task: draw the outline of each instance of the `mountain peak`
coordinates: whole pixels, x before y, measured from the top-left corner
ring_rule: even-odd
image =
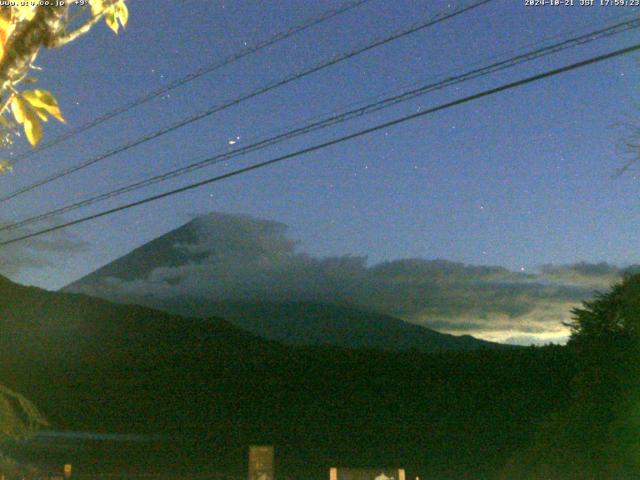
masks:
[[[88,294],[121,303],[138,304],[190,317],[221,316],[254,333],[270,339],[293,344],[326,344],[354,347],[405,349],[415,348],[426,351],[480,348],[491,343],[444,335],[380,312],[394,312],[400,299],[389,295],[397,290],[398,281],[411,279],[421,285],[428,284],[430,277],[446,268],[447,275],[462,275],[465,271],[464,265],[451,262],[414,259],[368,267],[365,258],[348,256],[317,258],[298,252],[296,242],[286,236],[286,225],[273,221],[220,213],[197,216],[187,223],[133,250],[129,253],[66,287],[65,291]]]

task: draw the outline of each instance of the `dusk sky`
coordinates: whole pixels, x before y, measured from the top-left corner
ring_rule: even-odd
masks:
[[[614,179],[614,172],[627,160],[620,148],[627,134],[618,123],[640,123],[638,54],[631,54],[469,103],[263,169],[72,228],[54,237],[64,239],[66,253],[45,267],[14,269],[12,279],[49,288],[58,288],[202,213],[217,212],[244,214],[285,223],[300,250],[315,256],[365,255],[370,263],[406,258],[443,259],[477,265],[498,265],[514,271],[535,271],[540,265],[604,261],[621,266],[640,262],[640,180],[632,174]],[[544,39],[569,37],[604,27],[621,18],[630,18],[637,9],[618,7],[526,7],[524,1],[498,0],[248,101],[4,203],[1,219],[15,221],[231,149],[230,139],[240,145],[297,126],[311,118],[343,110],[348,105],[422,84],[541,45]],[[179,1],[130,1],[130,21],[125,32],[116,36],[102,23],[87,36],[62,50],[42,53],[39,85],[56,93],[68,124],[46,124],[44,141],[232,53],[340,5],[340,1],[282,1],[276,2],[193,0]],[[364,5],[200,79],[53,148],[17,163],[13,173],[0,178],[2,195],[186,117],[441,12],[472,3],[460,1],[371,0]],[[640,37],[635,30],[415,99],[410,102],[102,203],[63,218],[71,219],[286,153],[507,82],[636,43]],[[20,264],[19,246],[6,251]],[[15,155],[27,148],[22,139],[12,149]]]

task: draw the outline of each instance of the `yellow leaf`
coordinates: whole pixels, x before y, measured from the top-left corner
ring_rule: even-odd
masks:
[[[0,16],[0,40],[4,46],[4,44],[10,35],[13,30],[15,26],[12,22],[11,19],[4,16]]]
[[[5,160],[0,160],[0,174],[5,174],[3,173],[11,172],[13,169],[12,165],[7,161]]]
[[[24,123],[26,117],[27,107],[23,100],[17,95],[12,98],[11,104],[11,108],[16,121],[20,124]]]
[[[11,108],[15,118],[18,123],[23,125],[26,136],[32,146],[36,146],[39,142],[42,136],[42,126],[38,117],[45,114],[42,112],[36,112],[25,103],[20,96],[17,95],[13,97],[11,104]]]
[[[124,29],[128,21],[129,15],[128,8],[123,0],[120,1],[110,6],[106,11],[105,16],[105,20],[108,26],[117,34],[119,30],[121,24]]]
[[[126,27],[128,21],[129,15],[128,8],[124,0],[120,0],[115,6],[116,11],[116,15],[121,24],[123,28]]]
[[[13,6],[13,17],[14,21],[18,21],[25,20],[30,21],[35,15],[35,10],[33,6],[31,6],[31,2],[17,2],[17,5]]]
[[[119,25],[114,7],[111,7],[105,16],[105,20],[108,26],[117,34],[119,29]]]
[[[104,10],[105,8],[104,1],[102,0],[91,0],[90,4],[91,8],[92,16],[97,16],[101,14]]]
[[[33,110],[38,117],[45,122],[49,121],[46,115],[46,111],[40,108],[34,107],[32,107]]]
[[[27,108],[24,124],[24,130],[28,140],[34,148],[39,143],[42,136],[42,126],[38,118],[34,112]]]
[[[40,89],[35,90],[26,90],[22,92],[23,98],[29,102],[29,104],[37,110],[39,109],[49,114],[63,123],[66,123],[61,113],[59,106],[55,97],[48,91]]]

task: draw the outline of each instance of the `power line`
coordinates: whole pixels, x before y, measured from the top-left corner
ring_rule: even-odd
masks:
[[[372,0],[359,0],[347,2],[335,9],[331,9],[315,17],[309,18],[300,24],[278,33],[253,45],[244,48],[228,56],[221,60],[205,66],[155,90],[150,91],[135,99],[111,110],[94,119],[44,143],[38,148],[34,150],[28,150],[12,158],[12,162],[20,161],[61,143],[73,137],[165,94],[207,74],[214,72],[243,58],[280,42],[317,25],[371,1]]]
[[[12,239],[0,242],[0,246],[4,246],[99,218],[194,189],[284,161],[319,150],[412,120],[440,111],[541,80],[636,51],[640,50],[640,44],[635,45],[552,70],[493,88],[419,112],[401,117],[360,131],[318,144],[281,156],[213,177],[178,188],[87,216]]]
[[[0,197],[0,202],[4,202],[42,186],[83,169],[101,161],[172,132],[244,101],[258,96],[346,60],[414,33],[493,1],[495,0],[480,0],[468,6],[446,13],[438,14],[425,21],[421,21],[408,28],[358,48],[347,53],[340,54],[315,66],[290,75],[251,92],[196,114],[155,132],[115,148],[107,152],[61,171],[43,179],[21,188],[9,194]]]
[[[268,147],[289,139],[331,126],[405,102],[427,93],[493,73],[567,49],[621,33],[640,26],[640,19],[636,18],[578,36],[475,69],[406,91],[402,93],[314,122],[256,142],[229,152],[222,153],[177,169],[136,182],[59,208],[12,223],[0,226],[0,231],[11,230],[84,207],[167,180],[171,179],[226,160]]]

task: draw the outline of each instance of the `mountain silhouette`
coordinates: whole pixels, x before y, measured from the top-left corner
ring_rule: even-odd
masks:
[[[426,352],[436,352],[474,350],[481,348],[506,348],[506,346],[476,339],[470,336],[458,336],[443,334],[427,328],[409,323],[387,315],[346,307],[308,302],[280,303],[217,302],[209,305],[210,312],[247,331],[268,339],[291,345],[330,345],[348,348],[368,348],[398,351],[415,350]]]
[[[140,306],[117,304],[84,295],[54,292],[18,285],[0,276],[0,383],[24,395],[38,406],[56,430],[160,435],[169,441],[122,447],[112,454],[104,448],[69,450],[56,443],[53,449],[15,448],[14,456],[48,466],[71,462],[79,472],[167,471],[220,472],[244,476],[247,444],[276,445],[278,473],[286,477],[325,478],[329,466],[397,465],[436,478],[463,478],[472,471],[474,478],[488,478],[530,439],[537,423],[564,402],[573,371],[570,354],[561,347],[518,349],[484,349],[476,351],[427,354],[414,350],[401,352],[333,347],[291,347],[260,338],[219,318],[201,319],[183,317]]]
[[[472,350],[480,348],[500,348],[498,344],[465,336],[448,335],[377,312],[348,299],[339,287],[333,289],[331,284],[341,285],[344,280],[334,278],[320,266],[303,268],[310,260],[292,253],[290,243],[277,235],[282,225],[273,222],[220,214],[211,214],[194,220],[141,246],[65,287],[62,291],[87,294],[126,304],[135,303],[190,317],[222,316],[232,323],[261,337],[292,345],[331,345],[345,347],[436,352],[450,350]],[[295,279],[283,279],[283,263],[298,274]],[[297,258],[295,268],[288,265],[291,257]],[[304,299],[290,301],[287,297]]]

